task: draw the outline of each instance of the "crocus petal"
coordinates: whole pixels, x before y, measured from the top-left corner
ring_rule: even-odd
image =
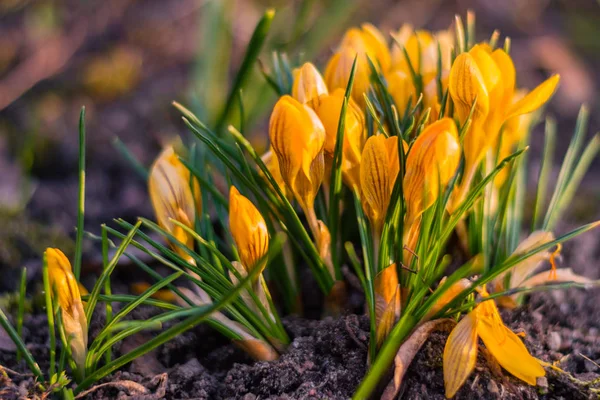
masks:
[[[392,264],[378,273],[374,281],[375,301],[376,337],[376,345],[379,348],[388,335],[400,314],[400,292],[396,264]]]
[[[230,187],[229,216],[229,223],[232,236],[236,244],[242,265],[249,271],[255,267],[264,268],[265,264],[264,261],[260,266],[257,264],[268,251],[269,237],[265,220],[250,200],[240,194],[235,186]]]
[[[373,24],[365,23],[361,25],[362,36],[369,53],[373,55],[374,59],[373,62],[377,61],[384,72],[388,70],[391,65],[391,57],[386,40],[382,33]]]
[[[507,114],[506,119],[519,115],[526,114],[534,111],[540,107],[548,101],[555,91],[561,77],[557,74],[549,78],[538,86],[523,98],[511,106]]]
[[[470,113],[472,107],[475,100],[477,100],[473,116],[477,120],[485,118],[489,111],[489,101],[488,92],[486,88],[484,78],[473,56],[468,53],[462,53],[456,59],[451,68],[449,82],[449,91],[455,105],[455,109],[461,123],[464,124]]]
[[[400,293],[399,286],[397,286],[390,302],[386,304],[386,307],[380,312],[381,314],[377,322],[376,333],[376,342],[377,348],[381,346],[391,331],[393,327],[396,320],[397,315],[395,314],[399,311],[400,297]]]
[[[388,208],[392,188],[399,171],[399,164],[389,155],[393,153],[394,143],[397,143],[397,137],[391,137],[386,139],[384,135],[378,135],[369,137],[363,150],[360,172],[360,176],[361,188],[363,195],[362,201],[367,203],[368,207],[365,211],[369,210],[371,223],[379,230]],[[395,152],[397,158],[397,148]]]
[[[159,226],[175,237],[189,248],[193,248],[193,239],[180,227],[174,224],[172,219],[191,227],[201,204],[199,184],[195,183],[190,187],[190,172],[179,160],[172,147],[166,147],[150,168],[148,184],[150,198]],[[171,246],[184,257],[189,257],[176,246]]]
[[[471,312],[462,319],[451,332],[446,342],[443,355],[443,367],[445,390],[446,397],[449,398],[453,397],[463,384],[474,369],[477,357],[477,320],[476,313]]]
[[[307,62],[294,71],[294,79],[292,89],[292,96],[300,102],[300,103],[307,104],[314,108],[313,101],[321,95],[328,93],[327,87],[323,78],[315,66],[311,63]]]
[[[402,115],[405,111],[411,99],[411,104],[415,104],[417,100],[416,89],[412,78],[408,73],[401,70],[396,70],[389,73],[386,77],[388,84],[388,90],[392,97],[396,106],[399,115]]]
[[[409,224],[437,200],[439,187],[443,189],[454,175],[460,162],[461,152],[456,125],[452,119],[444,118],[428,126],[419,136],[414,143],[408,155],[406,162],[406,173],[404,179],[404,192],[407,205],[407,219]]]
[[[374,289],[376,301],[376,320],[380,319],[383,312],[395,298],[399,284],[396,264],[395,263],[381,270],[374,279]],[[393,305],[394,315],[399,316],[400,307],[399,298],[396,303]]]
[[[281,174],[278,158],[271,149],[262,155],[261,159],[267,168],[279,188],[285,197],[286,196],[289,200],[291,195],[287,189],[285,182]]]
[[[471,286],[471,283],[468,279],[464,278],[456,282],[452,285],[443,293],[432,307],[423,320],[425,321],[430,319],[439,311],[448,304],[459,294],[464,290]],[[444,277],[440,282],[440,286],[445,282],[446,278]]]
[[[504,92],[501,100],[503,104],[510,104],[513,96],[516,82],[516,71],[511,57],[502,49],[497,49],[490,55],[500,71],[501,79],[501,85],[503,86]]]
[[[281,174],[283,179],[294,195],[304,208],[312,208],[314,199],[323,179],[323,148],[325,141],[325,130],[321,122],[313,110],[299,102],[290,96],[286,95],[280,98],[274,108],[270,119],[269,134],[273,150],[277,156]]]
[[[536,378],[544,376],[545,372],[539,362],[533,357],[529,353],[520,338],[504,325],[500,334],[494,327],[493,322],[486,318],[479,318],[477,325],[477,333],[484,343],[487,349],[503,368],[516,377],[532,385],[536,385]]]
[[[535,254],[519,263],[509,270],[511,274],[510,281],[510,288],[521,286],[524,280],[534,272],[540,265],[543,261],[548,259],[551,251],[547,250]],[[523,255],[535,248],[554,240],[554,236],[552,232],[542,231],[535,231],[516,247],[518,248],[513,253],[514,256]]]
[[[475,45],[469,52],[475,61],[483,79],[488,94],[491,94],[501,82],[501,72],[491,55],[485,48],[480,45]]]
[[[365,103],[363,95],[370,88],[370,76],[371,72],[366,53],[358,51],[354,48],[344,44],[329,60],[324,73],[324,78],[330,91],[340,88],[345,90],[347,86],[350,75],[355,58],[357,59],[355,74],[352,90],[352,97],[360,107],[364,107]]]

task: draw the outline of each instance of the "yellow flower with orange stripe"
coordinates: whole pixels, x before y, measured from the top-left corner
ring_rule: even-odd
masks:
[[[325,69],[324,78],[330,91],[340,88],[346,89],[355,57],[357,62],[352,93],[353,98],[362,108],[365,103],[363,95],[369,88],[371,71],[368,59],[373,62],[374,66],[384,73],[389,70],[391,63],[391,58],[385,38],[377,28],[370,24],[364,24],[359,28],[352,28],[347,31],[341,41],[339,48],[329,60]]]
[[[373,227],[376,235],[380,235],[384,222],[394,185],[399,172],[399,158],[398,137],[394,136],[386,138],[382,133],[368,138],[363,150],[360,172],[360,181],[362,193],[362,202],[363,208]],[[403,143],[404,151],[407,151],[407,144]]]
[[[316,195],[323,180],[324,170],[324,157],[323,150],[325,143],[325,130],[322,123],[312,109],[287,95],[280,98],[274,108],[270,118],[269,133],[272,148],[278,159],[281,175],[284,181],[304,210],[313,208]]]
[[[360,183],[360,172],[361,154],[366,138],[366,133],[364,117],[363,113],[351,97],[347,106],[344,122],[344,138],[342,150],[342,176],[345,182],[350,188],[359,187]],[[343,89],[339,88],[327,95],[321,95],[315,103],[315,111],[322,122],[326,133],[326,138],[324,148],[325,156],[329,161],[329,165],[333,160],[337,138],[337,134],[341,111],[343,105],[345,92]]]
[[[443,118],[428,126],[416,139],[409,152],[406,162],[406,173],[404,177],[404,195],[407,206],[407,213],[406,220],[408,225],[412,224],[420,215],[436,201],[439,195],[439,189],[444,189],[456,172],[460,162],[461,151],[456,124],[451,118]]]
[[[315,66],[312,63],[308,62],[293,71],[294,79],[292,89],[292,97],[293,97],[303,104],[308,104],[311,108],[315,109],[315,101],[319,96],[328,94],[327,87],[321,75]]]
[[[230,189],[229,208],[229,225],[232,236],[236,244],[242,265],[248,272],[256,268],[264,269],[266,265],[266,259],[259,264],[259,261],[268,253],[269,240],[269,236],[266,222],[258,210],[249,199],[239,193],[238,189],[232,185]]]
[[[51,295],[56,299],[61,311],[62,324],[70,346],[72,357],[79,369],[84,370],[87,350],[88,336],[88,327],[78,283],[73,273],[70,262],[61,250],[54,248],[47,248],[44,254],[48,269],[48,273],[51,290]]]
[[[163,150],[150,169],[148,185],[150,198],[156,217],[159,226],[188,248],[193,250],[193,238],[182,228],[172,221],[177,221],[192,229],[196,215],[200,214],[202,208],[200,188],[198,181],[191,178],[190,172],[179,159],[173,148],[169,146]],[[182,257],[191,260],[182,248],[172,243],[172,248]]]
[[[472,124],[464,137],[465,175],[457,196],[454,200],[454,209],[462,201],[479,164],[492,145],[497,141],[504,123],[515,117],[533,112],[547,102],[554,92],[560,79],[558,75],[552,76],[518,101],[513,104],[513,98],[515,91],[516,74],[512,60],[508,54],[501,49],[492,50],[488,44],[480,44],[473,47],[469,52],[460,54],[452,66],[449,79],[449,91],[455,106],[455,112],[461,124],[465,124],[473,108]]]

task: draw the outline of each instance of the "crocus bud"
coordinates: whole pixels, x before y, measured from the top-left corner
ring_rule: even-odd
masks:
[[[304,210],[313,208],[315,198],[323,179],[324,171],[324,162],[323,149],[325,142],[325,128],[314,111],[291,97],[287,95],[280,98],[273,110],[270,120],[269,132],[272,148],[278,158],[281,174],[283,179]]]
[[[235,186],[231,186],[230,190],[229,207],[229,225],[232,236],[236,244],[242,265],[248,272],[258,266],[258,262],[267,254],[269,243],[269,239],[268,230],[264,219],[258,210],[249,199],[240,194]],[[264,262],[260,266],[261,270],[266,265]]]
[[[363,23],[360,31],[369,56],[375,64],[375,65],[380,67],[383,72],[388,71],[391,65],[391,56],[389,51],[387,42],[380,30],[373,25],[368,23]]]
[[[403,183],[404,195],[407,207],[407,225],[409,225],[437,200],[440,187],[442,191],[455,174],[460,162],[461,152],[456,125],[452,118],[443,118],[427,127],[416,139],[406,159],[406,172]]]
[[[368,59],[370,59],[376,68],[385,74],[391,66],[391,59],[385,38],[377,28],[369,24],[364,24],[359,28],[351,28],[345,34],[336,53],[330,58],[325,71],[325,81],[330,91],[339,88],[346,89],[355,57],[357,61],[354,82],[352,90],[352,97],[362,108],[365,103],[363,95],[369,88],[371,71]]]
[[[327,87],[321,75],[315,66],[311,62],[306,62],[301,67],[294,70],[294,80],[292,90],[292,96],[301,103],[307,104],[314,109],[315,107],[313,103],[319,96],[328,94]]]
[[[70,346],[73,359],[80,370],[84,370],[88,339],[88,329],[86,317],[83,306],[77,281],[72,271],[71,264],[62,251],[55,248],[46,248],[45,257],[48,268],[48,273],[51,290],[51,295],[56,299],[61,311],[62,324]]]
[[[357,52],[357,50],[349,46],[343,46],[330,58],[326,67],[324,75],[328,88],[332,91],[338,88],[344,89],[347,87],[355,57],[356,57],[356,67],[353,85],[351,94],[353,99],[360,107],[364,107],[365,103],[363,95],[370,88],[370,78],[371,70],[367,59],[364,53]]]
[[[344,139],[342,151],[342,174],[344,181],[350,188],[359,187],[361,154],[366,137],[364,118],[363,113],[354,101],[350,97],[345,116],[344,133]],[[325,146],[324,147],[325,157],[333,158],[335,149],[339,120],[344,98],[345,91],[342,89],[336,89],[332,94],[319,97],[315,111],[322,122],[324,126],[326,134]]]
[[[362,159],[360,171],[360,179],[362,194],[362,201],[365,212],[375,230],[376,234],[380,233],[384,222],[396,178],[399,172],[399,157],[398,140],[397,135],[387,138],[382,134],[368,137],[362,155]]]
[[[395,70],[387,75],[386,77],[388,84],[388,90],[392,97],[396,106],[399,116],[403,116],[410,100],[413,106],[416,104],[418,96],[414,84],[413,80],[409,73],[404,72],[401,70]]]
[[[191,228],[193,227],[196,213],[201,213],[201,199],[200,186],[195,178],[191,180],[190,172],[179,160],[172,147],[168,147],[163,150],[150,169],[148,185],[150,198],[159,226],[172,235],[180,242],[189,248],[193,250],[193,238],[183,229],[171,220],[175,220]],[[190,257],[180,248],[172,243],[173,249],[184,258]]]

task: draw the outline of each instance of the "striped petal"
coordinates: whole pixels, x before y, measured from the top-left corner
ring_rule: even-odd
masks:
[[[453,397],[463,384],[474,369],[477,357],[477,313],[471,312],[464,317],[456,326],[452,331],[446,342],[443,355],[443,369],[445,389],[445,393],[447,398]]]

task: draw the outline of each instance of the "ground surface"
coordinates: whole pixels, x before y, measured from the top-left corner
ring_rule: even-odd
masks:
[[[241,351],[207,328],[201,326],[187,333],[104,380],[85,397],[91,399],[136,398],[265,399],[346,399],[351,396],[365,373],[368,338],[368,322],[365,317],[349,316],[321,321],[287,318],[284,323],[293,340],[287,352],[274,362],[253,362]],[[481,352],[474,372],[457,395],[457,399],[597,399],[600,388],[600,370],[594,361],[600,360],[600,345],[598,337],[600,310],[587,306],[600,299],[600,290],[585,292],[573,289],[565,292],[534,294],[526,307],[516,312],[503,312],[504,320],[515,332],[527,332],[525,343],[533,355],[545,361],[556,363],[565,373],[547,369],[547,378],[541,380],[538,387],[530,387],[504,373]],[[400,394],[403,399],[443,399],[442,353],[447,333],[434,333],[419,352],[405,378]],[[29,317],[26,321],[25,338],[34,356],[42,360],[47,354],[44,317]],[[31,387],[31,379],[9,373],[10,381],[4,378],[3,399],[17,399]],[[0,364],[15,365],[13,352],[0,349]],[[121,351],[136,344],[129,341],[122,345]],[[590,302],[579,302],[585,296]]]

